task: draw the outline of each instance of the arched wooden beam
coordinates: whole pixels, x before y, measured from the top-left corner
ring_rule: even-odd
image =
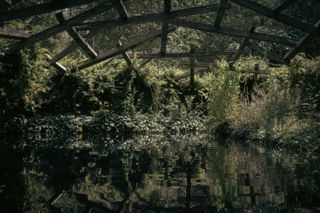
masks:
[[[95,0],[68,0],[63,3],[57,4],[59,3],[52,2],[40,4],[24,8],[10,10],[8,11],[4,11],[0,13],[0,20],[3,21],[7,21],[15,19],[21,19],[33,16],[52,12],[72,7],[78,6],[95,2]]]
[[[250,0],[230,0],[233,2],[239,5],[263,15],[292,27],[299,29],[307,33],[309,33],[315,36],[320,36],[320,34],[319,30],[315,27],[311,25],[292,18],[283,14],[275,14],[274,10],[271,9],[255,2]]]
[[[235,29],[226,28],[222,27],[218,28],[218,29],[211,25],[184,20],[180,19],[175,19],[177,20],[172,20],[172,23],[179,26],[184,27],[190,28],[203,31],[208,32],[216,33],[226,35],[233,37],[237,37],[248,38],[254,40],[266,41],[270,42],[279,43],[287,45],[293,46],[297,43],[296,42],[287,38],[283,37],[266,34],[261,33],[249,32],[244,31]]]
[[[219,6],[219,4],[210,4],[212,5],[208,5],[179,10],[171,11],[170,13],[166,14],[164,12],[160,13],[153,13],[144,15],[132,16],[127,19],[128,20],[118,19],[114,19],[110,20],[100,21],[81,23],[77,24],[76,27],[77,30],[85,30],[83,31],[90,30],[96,28],[109,28],[122,26],[132,24],[141,24],[151,22],[162,22],[166,19],[168,20],[172,20],[178,18],[206,13],[214,12],[218,10]]]
[[[24,40],[13,44],[9,46],[8,51],[5,53],[13,53],[20,50],[31,46],[38,42],[42,41],[61,32],[70,28],[76,24],[83,21],[95,16],[104,12],[108,9],[112,9],[112,4],[104,3],[102,3],[76,16],[71,18],[63,23],[56,25],[45,30],[39,33],[35,34]],[[106,0],[105,0],[104,2],[110,2]]]

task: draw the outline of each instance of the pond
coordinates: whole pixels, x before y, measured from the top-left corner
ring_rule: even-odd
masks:
[[[287,154],[282,151],[270,150],[254,145],[248,146],[236,141],[227,143],[223,141],[216,141],[203,134],[181,135],[169,135],[140,135],[123,141],[96,139],[92,140],[77,138],[56,142],[59,146],[48,145],[44,142],[32,143],[15,139],[2,139],[0,147],[0,212],[135,212],[315,212],[320,211],[320,172],[319,159],[302,159],[292,154]]]

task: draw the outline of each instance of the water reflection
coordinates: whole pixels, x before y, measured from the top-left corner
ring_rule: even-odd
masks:
[[[237,143],[226,145],[222,142],[218,143],[208,139],[205,135],[169,136],[158,136],[141,136],[122,142],[114,143],[108,146],[108,142],[74,140],[72,147],[69,140],[67,146],[53,147],[39,144],[22,148],[15,148],[16,141],[2,140],[0,147],[0,212],[316,212],[320,210],[320,184],[318,160],[304,161],[292,155],[288,155],[275,151],[267,151],[262,148],[245,146]]]

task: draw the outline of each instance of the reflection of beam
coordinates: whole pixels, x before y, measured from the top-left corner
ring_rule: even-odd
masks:
[[[219,8],[217,12],[215,21],[214,26],[215,28],[219,28],[221,24],[223,17],[225,13],[225,8],[228,2],[228,0],[220,0],[220,3]]]
[[[27,8],[15,9],[9,11],[5,11],[1,13],[0,14],[0,20],[5,21],[9,21],[7,20],[26,18],[28,17],[46,13],[53,12],[57,10],[59,10],[67,8],[81,5],[90,3],[96,1],[94,0],[69,0],[62,3],[57,3],[53,2],[40,4],[28,7]]]
[[[233,37],[238,37],[247,38],[255,40],[266,41],[271,42],[280,43],[288,45],[295,45],[295,42],[286,38],[277,36],[259,33],[252,33],[235,29],[225,28],[221,27],[217,29],[212,26],[207,24],[200,23],[179,19],[171,21],[178,26],[190,28],[203,31],[208,32],[216,33],[226,35]]]
[[[198,52],[192,53],[188,52],[172,53],[167,53],[164,55],[160,53],[156,53],[146,54],[141,53],[135,54],[138,58],[148,59],[152,59],[169,58],[180,58],[199,57],[211,57],[218,56],[229,55],[234,54],[234,51],[212,51],[210,52]]]
[[[77,31],[76,31],[73,26],[72,28],[67,29],[68,34],[73,38],[76,42],[84,51],[90,58],[94,58],[98,55],[97,54],[95,51]],[[68,18],[65,13],[61,12],[56,14],[56,17],[61,24],[68,20]]]
[[[24,48],[29,47],[35,44],[36,43],[46,39],[59,33],[71,27],[76,24],[99,14],[105,12],[106,9],[111,9],[113,5],[109,4],[103,3],[93,8],[74,17],[73,17],[61,24],[56,25],[52,27],[34,35],[30,36],[29,38],[11,45],[9,47],[8,53],[12,53]]]
[[[77,29],[80,30],[89,30],[93,28],[102,28],[100,27],[109,28],[116,27],[131,24],[140,24],[150,22],[154,22],[161,21],[166,20],[164,19],[170,20],[181,17],[189,16],[206,13],[214,12],[218,10],[219,5],[217,4],[213,4],[211,5],[201,6],[192,8],[184,9],[180,10],[172,11],[168,14],[160,13],[154,13],[145,15],[133,16],[124,21],[123,19],[117,19],[102,21],[93,22],[81,23],[77,24]]]
[[[0,27],[0,38],[17,39],[25,39],[29,37],[30,35],[30,34],[24,31],[13,29],[6,27]]]
[[[151,41],[161,36],[161,32],[157,32],[157,33],[151,35],[147,37],[128,45],[125,45],[121,47],[109,50],[99,55],[94,59],[90,59],[86,61],[79,65],[78,70],[81,70],[91,66],[99,63],[105,60],[113,57],[122,53],[130,50],[140,46],[144,44],[149,41]],[[175,29],[171,28],[170,31],[172,31]]]
[[[284,57],[284,60],[288,61],[292,59],[295,55],[304,49],[307,44],[311,41],[312,37],[312,35],[308,33],[302,37],[296,45],[295,47],[288,51]],[[319,29],[320,29],[320,19],[315,25],[316,28]]]
[[[274,9],[274,13],[277,14],[278,14],[285,10],[295,2],[298,0],[287,0],[283,2],[275,8]]]
[[[247,8],[260,14],[268,17],[283,23],[287,25],[301,30],[305,32],[313,34],[317,36],[320,36],[320,32],[313,26],[312,25],[301,22],[290,17],[282,14],[275,14],[273,10],[269,8],[257,3],[250,0],[230,0],[233,2],[239,5]]]

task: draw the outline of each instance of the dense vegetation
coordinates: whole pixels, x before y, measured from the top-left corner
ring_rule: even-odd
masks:
[[[1,56],[0,67],[0,116],[9,122],[2,125],[7,127],[14,117],[35,117],[59,115],[81,115],[92,116],[95,124],[106,118],[116,116],[126,116],[133,120],[142,113],[160,117],[197,117],[202,116],[208,118],[208,127],[216,136],[253,141],[267,141],[283,146],[288,146],[314,154],[319,152],[319,124],[320,94],[319,90],[320,58],[316,57],[320,51],[313,45],[308,46],[305,54],[298,55],[287,65],[270,67],[271,62],[265,56],[246,49],[244,56],[232,64],[228,63],[228,57],[218,57],[196,58],[200,62],[206,63],[209,68],[208,72],[196,76],[195,88],[191,88],[188,77],[175,81],[177,77],[189,71],[184,59],[170,59],[156,60],[140,67],[143,61],[132,55],[134,66],[129,67],[121,57],[117,57],[104,63],[79,71],[72,72],[84,57],[78,49],[61,62],[70,69],[66,72],[58,71],[48,65],[48,59],[71,41],[65,32],[15,55]],[[201,51],[216,49],[231,49],[239,44],[226,36],[205,33],[179,27],[175,32],[169,34],[168,52],[189,51],[191,47]],[[274,21],[262,19],[256,14],[234,5],[223,21],[223,25],[238,28],[249,28],[251,23],[245,17],[252,17],[252,22],[259,23],[257,31],[285,36],[294,39],[303,37],[301,33]],[[118,38],[124,43],[132,41],[146,32],[161,28],[161,22],[135,26],[126,26],[105,30],[89,42],[100,52],[116,46]],[[7,25],[35,33],[43,30],[56,22],[53,14],[49,14],[11,22]],[[289,15],[302,17],[303,21],[313,24],[319,17],[319,3],[303,4],[301,2],[285,12]],[[162,11],[162,1],[141,1],[140,5],[132,1],[125,1],[129,13],[135,14]],[[173,9],[178,9],[218,2],[213,0],[185,1],[173,1]],[[287,51],[287,47],[261,42],[257,44],[266,50],[272,50],[281,54]],[[192,16],[193,20],[211,24],[215,14]],[[152,52],[159,49],[159,41],[138,48],[136,51]],[[95,19],[106,19],[116,16],[116,11],[111,10]],[[243,92],[242,83],[254,82],[248,94]],[[76,14],[90,6],[82,6],[69,11],[70,15]],[[278,1],[259,1],[272,8]],[[252,74],[256,64],[264,74]],[[34,1],[22,1],[20,5],[31,5]],[[1,46],[5,46],[12,41],[1,40]]]

